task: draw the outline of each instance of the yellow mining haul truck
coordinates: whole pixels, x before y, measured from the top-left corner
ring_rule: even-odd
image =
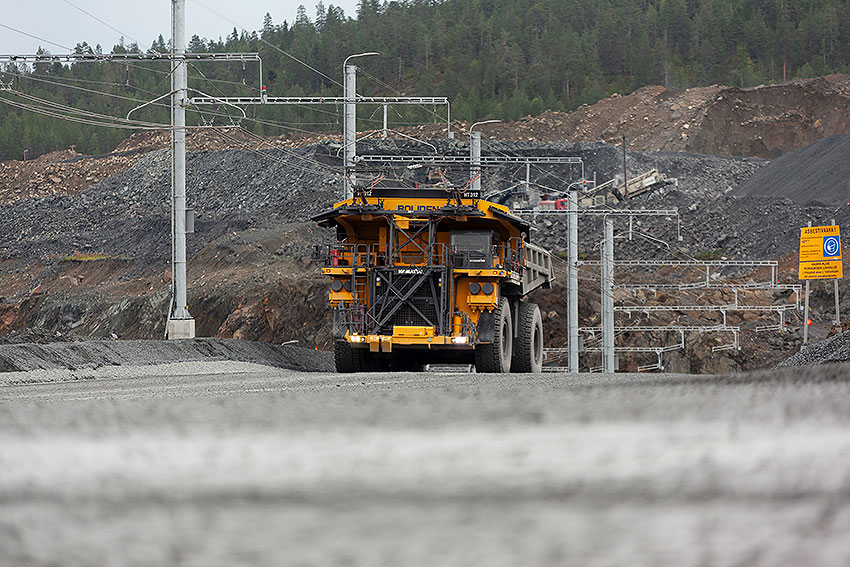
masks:
[[[336,369],[340,372],[417,369],[426,364],[474,364],[479,372],[540,372],[543,363],[542,320],[538,306],[522,299],[537,287],[549,287],[553,277],[550,253],[529,242],[529,225],[504,206],[475,198],[447,199],[445,190],[415,189],[400,193],[389,191],[382,196],[369,195],[336,203],[331,210],[312,219],[322,226],[337,228],[337,242],[316,247],[313,257],[323,263],[322,272],[330,278],[329,300],[333,310],[333,334]]]

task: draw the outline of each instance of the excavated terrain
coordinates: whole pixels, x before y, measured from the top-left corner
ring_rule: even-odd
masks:
[[[329,239],[331,234],[304,220],[330,205],[338,188],[338,143],[324,142],[297,149],[204,150],[190,153],[188,163],[190,206],[198,213],[194,234],[189,235],[189,296],[199,335],[279,342],[296,340],[305,347],[331,347],[325,283],[310,259],[312,245]],[[164,333],[169,295],[168,158],[165,149],[146,152],[128,169],[77,193],[17,200],[0,207],[1,275],[5,298],[0,304],[0,330],[42,329],[68,337],[160,338]],[[633,202],[635,207],[678,208],[682,211],[681,242],[677,241],[677,224],[670,219],[636,221],[634,239],[617,245],[620,257],[685,258],[707,253],[759,259],[779,255],[793,245],[793,228],[765,239],[764,215],[787,215],[785,202],[769,203],[730,196],[729,191],[764,167],[765,161],[669,152],[628,152],[627,168],[636,173],[655,168],[679,182]],[[741,337],[744,350],[713,354],[716,338],[689,336],[684,356],[668,356],[668,369],[687,372],[720,372],[772,365],[798,345],[794,334],[780,333],[766,341],[753,337]],[[485,149],[497,155],[568,155],[581,157],[600,181],[617,175],[623,166],[619,148],[603,143],[492,142]],[[565,344],[563,277],[552,290],[538,292],[534,299],[545,305],[548,346]],[[566,228],[562,218],[538,218],[533,238],[558,254],[566,248]],[[535,183],[562,190],[582,173],[577,166],[540,166],[531,173]],[[598,276],[588,271],[581,294],[583,324],[598,325]],[[390,140],[363,144],[358,153],[401,154],[421,148],[415,142]],[[593,258],[600,235],[598,220],[584,221],[580,246]],[[462,155],[469,150],[460,141],[432,140],[440,151]],[[499,181],[524,179],[523,167],[506,167],[494,172]],[[760,321],[733,317],[732,322],[753,330]],[[700,320],[681,312],[673,318],[684,324],[699,324]],[[794,214],[801,219],[819,211],[793,205]],[[789,299],[762,294],[755,299],[765,305]],[[623,370],[648,361],[636,357],[623,361]],[[703,277],[698,274],[667,274],[674,279]],[[643,236],[651,234],[667,243],[668,249]],[[485,182],[485,192],[500,187]],[[665,323],[656,316],[645,324]],[[649,303],[666,300],[649,295]]]
[[[685,89],[666,89],[660,86],[643,87],[628,95],[614,95],[590,106],[586,105],[571,113],[551,112],[504,125],[485,125],[479,128],[493,138],[545,141],[605,140],[618,145],[624,135],[629,147],[641,150],[662,150],[733,156],[752,156],[771,159],[825,137],[850,131],[850,75],[833,75],[812,79],[801,79],[778,85],[741,88],[714,86]]]
[[[850,203],[850,135],[841,134],[818,140],[793,152],[785,154],[758,171],[749,179],[736,188],[732,194],[765,199],[778,197],[789,199],[801,204],[810,204],[815,206],[844,207]]]
[[[621,133],[630,141],[626,164],[630,177],[654,168],[678,182],[631,201],[636,208],[678,208],[682,225],[671,218],[635,220],[631,238],[618,239],[618,258],[696,258],[769,259],[783,257],[796,248],[799,225],[850,221],[850,208],[840,200],[843,137],[832,137],[767,163],[758,157],[729,158],[717,153],[770,157],[845,128],[836,116],[847,102],[848,77],[836,76],[752,89],[709,87],[679,91],[648,87],[626,96],[614,96],[567,115],[549,113],[512,123],[485,125],[485,152],[497,155],[569,155],[583,158],[586,175],[601,182],[622,174],[622,149],[597,139],[618,143]],[[34,340],[69,340],[89,337],[158,338],[164,333],[170,277],[168,134],[156,132],[134,135],[108,156],[81,156],[70,150],[28,161],[0,163],[0,334],[35,332]],[[188,181],[189,205],[196,213],[195,233],[188,236],[190,301],[200,335],[278,342],[297,340],[306,347],[330,347],[324,283],[310,257],[312,246],[331,237],[307,220],[335,200],[341,181],[338,141],[330,137],[264,139],[233,128],[193,131],[189,138]],[[680,371],[717,372],[773,365],[799,346],[799,320],[793,313],[786,333],[742,335],[742,352],[711,353],[716,338],[689,336],[684,356],[668,355],[669,367]],[[553,290],[540,292],[535,299],[544,305],[549,346],[564,344],[562,277]],[[533,239],[560,255],[567,246],[564,218],[536,218]],[[540,166],[532,169],[531,181],[560,192],[582,174],[576,166]],[[402,154],[434,151],[407,139],[359,143],[358,153]],[[583,270],[582,324],[598,324],[598,275]],[[440,125],[410,128],[409,135],[435,135],[430,141],[440,152],[466,156],[466,142],[439,138]],[[826,336],[830,297],[816,285],[813,292],[814,337]],[[485,193],[524,180],[524,167],[501,167],[484,180]],[[597,258],[601,223],[589,218],[582,223],[581,253]],[[765,148],[757,145],[755,131],[768,133],[776,120],[790,133],[783,139],[761,136]],[[813,180],[797,190],[812,167],[833,173],[821,183]],[[795,283],[794,261],[785,261],[779,275],[781,282]],[[723,273],[739,282],[765,280],[765,273]],[[788,301],[788,296],[763,294],[752,299],[764,305]],[[699,273],[662,273],[673,281],[700,279]],[[707,319],[675,312],[673,320],[693,325]],[[675,301],[656,294],[643,298],[651,304]],[[749,316],[735,321],[749,329],[760,325]],[[714,137],[721,114],[729,131]],[[641,281],[641,275],[623,274],[624,281]]]

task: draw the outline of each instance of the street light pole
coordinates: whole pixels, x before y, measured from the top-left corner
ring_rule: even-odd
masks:
[[[481,132],[473,132],[474,128],[479,125],[495,123],[501,122],[501,120],[491,119],[492,120],[480,121],[472,124],[469,129],[470,141],[470,154],[471,162],[470,173],[471,185],[470,190],[480,195],[481,185]]]
[[[348,64],[349,60],[358,57],[381,55],[377,52],[368,52],[350,55],[344,60],[343,67],[344,89],[344,110],[343,133],[344,167],[345,171],[343,197],[347,200],[353,198],[353,187],[356,181],[354,170],[356,155],[356,66]]]

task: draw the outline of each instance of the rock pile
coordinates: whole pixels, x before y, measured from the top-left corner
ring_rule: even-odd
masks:
[[[177,362],[227,360],[253,363],[308,372],[325,372],[333,370],[332,353],[288,345],[277,345],[230,339],[219,339],[212,338],[175,341],[140,340],[132,341],[86,341],[45,345],[22,344],[0,345],[0,372],[27,371],[45,369],[80,369],[107,366],[163,364]]]
[[[52,195],[20,200],[0,207],[0,256],[24,259],[43,258],[58,259],[76,251],[93,252],[145,261],[170,257],[170,159],[167,149],[146,153],[129,169],[74,195]],[[187,166],[189,205],[199,216],[195,226],[196,234],[188,240],[190,254],[197,252],[207,243],[228,232],[240,231],[262,223],[302,220],[319,211],[333,198],[340,179],[333,169],[311,161],[312,148],[297,151],[275,150],[197,152],[189,155]]]
[[[774,158],[826,136],[850,131],[850,75],[833,75],[814,79],[801,79],[782,84],[749,88],[731,88],[714,85],[689,89],[666,89],[660,86],[643,87],[625,96],[615,94],[591,106],[585,105],[571,113],[551,112],[509,123],[485,125],[480,128],[489,137],[500,139],[555,141],[603,140],[617,144],[624,135],[630,148],[647,151],[652,149],[722,155]]]
[[[815,365],[850,361],[850,332],[845,332],[811,345],[777,365],[778,367],[795,366],[813,366]]]
[[[759,197],[765,196],[786,197],[802,205],[829,206],[838,207],[846,205],[850,202],[850,144],[850,133],[828,137],[814,142],[798,150],[782,156],[761,169],[734,191],[736,195]]]

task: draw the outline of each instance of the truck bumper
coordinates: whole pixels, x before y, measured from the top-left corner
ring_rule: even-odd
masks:
[[[443,336],[439,335],[425,336],[374,335],[356,335],[347,334],[346,341],[356,348],[367,348],[372,352],[391,352],[395,349],[448,349],[469,350],[473,348],[470,337],[460,336]]]

